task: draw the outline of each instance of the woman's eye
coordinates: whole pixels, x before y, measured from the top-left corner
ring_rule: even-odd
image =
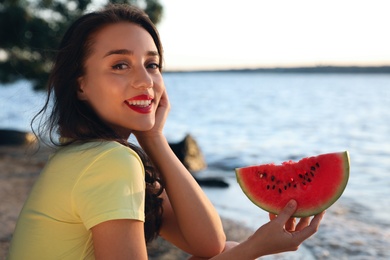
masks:
[[[123,70],[128,68],[128,65],[125,63],[119,63],[111,67],[115,70]]]
[[[147,68],[154,69],[159,69],[160,67],[160,65],[156,63],[151,63],[147,65]]]

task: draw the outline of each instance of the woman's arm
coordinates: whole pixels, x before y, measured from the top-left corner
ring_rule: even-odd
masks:
[[[147,254],[144,233],[144,222],[136,220],[122,219],[114,220],[103,222],[91,228],[95,257],[96,260],[103,259],[114,259],[118,260],[137,259],[147,259]]]
[[[162,174],[165,182],[166,194],[162,194],[165,198],[164,207],[163,224],[161,232],[162,236],[184,250],[191,254],[204,257],[210,257],[219,253],[223,250],[226,238],[223,230],[221,221],[218,214],[213,206],[192,176],[177,158],[172,151],[165,138],[156,138],[148,144],[143,143],[142,146],[151,158]]]
[[[211,203],[192,176],[174,154],[162,132],[163,127],[170,107],[167,95],[165,92],[160,101],[156,114],[156,122],[154,128],[149,131],[134,133],[139,143],[161,173],[165,183],[166,193],[166,201],[164,204],[164,217],[161,235],[184,249],[191,254],[199,256],[208,257],[214,256],[223,250],[226,238],[224,233],[219,215]]]

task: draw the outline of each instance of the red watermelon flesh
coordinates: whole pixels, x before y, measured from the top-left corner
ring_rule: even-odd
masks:
[[[272,213],[277,214],[284,208],[288,201],[292,199],[296,200],[298,205],[294,217],[301,217],[311,216],[319,213],[331,206],[342,194],[347,184],[349,176],[349,155],[347,151],[344,152],[330,153],[301,159],[297,162],[290,161],[284,162],[280,165],[270,164],[259,165],[240,168],[236,168],[236,174],[237,180],[242,190],[253,203],[265,210]]]

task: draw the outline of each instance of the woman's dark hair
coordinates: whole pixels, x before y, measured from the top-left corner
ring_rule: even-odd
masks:
[[[114,130],[104,123],[87,103],[78,99],[77,94],[79,87],[78,79],[85,74],[84,64],[91,53],[95,34],[106,25],[124,22],[129,22],[141,26],[152,36],[160,57],[160,69],[163,58],[163,51],[158,32],[154,25],[146,14],[141,10],[133,6],[116,4],[107,6],[103,10],[86,14],[75,21],[68,29],[62,39],[48,82],[47,98],[44,106],[33,119],[31,124],[33,131],[41,141],[45,142],[45,133],[49,138],[51,143],[57,146],[64,146],[76,141],[86,142],[96,140],[113,140],[131,148],[140,156],[145,168],[146,193],[145,200],[145,238],[148,243],[158,235],[162,220],[162,200],[159,196],[164,188],[157,171],[148,157],[143,150],[120,137]],[[60,143],[56,140],[55,135],[67,138],[68,142]],[[34,130],[33,123],[38,120],[37,132]],[[46,112],[51,112],[45,117]]]

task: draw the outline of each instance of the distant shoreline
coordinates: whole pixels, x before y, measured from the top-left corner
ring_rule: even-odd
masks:
[[[204,70],[168,70],[163,72],[167,74],[172,73],[204,73],[227,72],[234,72],[267,73],[321,73],[332,74],[336,73],[343,74],[356,74],[354,73],[363,74],[390,74],[390,65],[388,66],[318,66],[296,67],[285,67],[263,68],[254,68],[232,69],[226,69]]]

